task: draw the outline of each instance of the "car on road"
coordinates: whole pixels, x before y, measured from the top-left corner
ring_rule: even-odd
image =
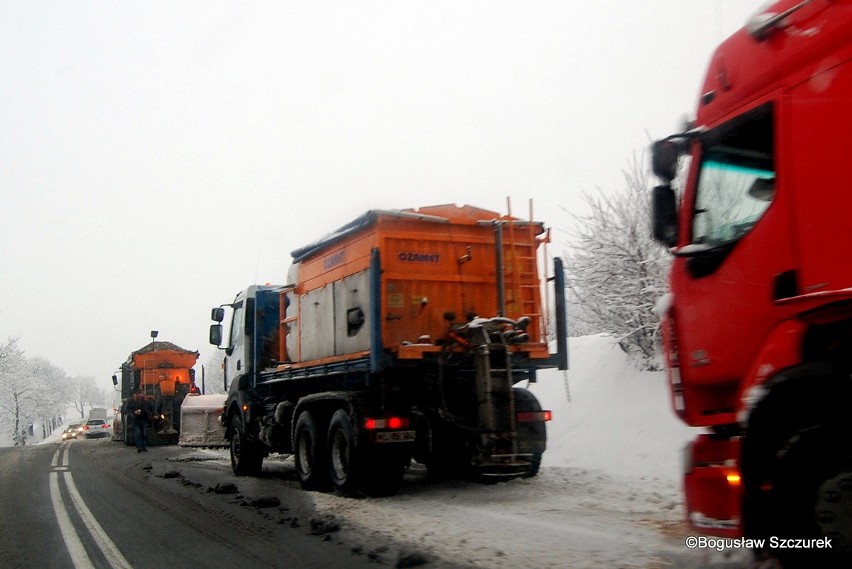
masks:
[[[106,420],[102,419],[89,419],[83,426],[83,431],[82,431],[84,438],[88,439],[93,438],[106,437],[110,436],[110,427]]]
[[[64,441],[78,438],[82,430],[83,425],[79,423],[69,424],[63,432],[61,437],[63,442]]]

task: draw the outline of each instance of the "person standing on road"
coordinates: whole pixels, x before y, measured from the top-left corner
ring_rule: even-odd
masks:
[[[152,416],[150,405],[141,389],[137,388],[133,392],[132,396],[128,401],[126,405],[128,416],[132,418],[134,432],[134,436],[137,452],[147,452],[146,443],[146,427]]]

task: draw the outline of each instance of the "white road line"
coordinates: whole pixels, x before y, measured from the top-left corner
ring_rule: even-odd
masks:
[[[64,472],[63,474],[66,485],[75,506],[96,543],[103,553],[106,559],[114,569],[132,569],[132,566],[123,556],[112,540],[108,537],[89,509],[84,502],[73,481],[73,478],[70,472]]]
[[[98,547],[113,569],[133,569],[103,529],[85,503],[73,481],[72,474],[68,472],[69,458],[69,444],[62,444],[54,453],[51,464],[54,471],[50,473],[50,490],[52,503],[62,536],[73,562],[75,569],[95,569],[71,520],[60,492],[59,485],[59,471],[62,471],[62,475],[73,504]]]
[[[94,566],[89,558],[65,508],[63,500],[60,493],[57,473],[51,471],[50,476],[50,491],[52,503],[62,536],[72,560],[75,569],[94,569]]]

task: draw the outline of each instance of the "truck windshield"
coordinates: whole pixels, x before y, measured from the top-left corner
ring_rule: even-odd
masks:
[[[768,106],[739,120],[734,125],[725,127],[707,139],[703,149],[698,182],[692,231],[692,242],[714,247],[735,242],[748,233],[768,209],[775,195],[775,180],[771,110]]]

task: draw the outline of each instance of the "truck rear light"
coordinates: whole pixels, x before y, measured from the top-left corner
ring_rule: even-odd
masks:
[[[552,412],[549,410],[541,410],[543,411],[518,412],[516,416],[516,420],[521,423],[528,422],[547,422],[552,420]]]
[[[410,424],[410,419],[402,417],[391,417],[387,418],[367,418],[364,422],[364,427],[366,430],[387,429],[392,429],[392,430],[409,428]]]

